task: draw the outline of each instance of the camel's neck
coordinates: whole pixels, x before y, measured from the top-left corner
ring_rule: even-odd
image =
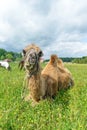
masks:
[[[31,76],[30,79],[33,78],[35,80],[37,80],[38,78],[38,81],[41,75],[41,72],[37,72]]]
[[[41,68],[39,64],[38,63],[36,67],[35,65],[35,69],[34,67],[32,71],[27,71],[27,73],[30,78],[33,77],[37,78],[41,73]]]
[[[38,71],[36,74],[32,75],[29,79],[29,85],[30,95],[32,95],[32,98],[37,101],[40,100],[40,94],[41,80],[41,71]]]
[[[39,83],[41,75],[41,69],[39,64],[38,69],[37,71],[34,71],[28,74],[29,76],[29,82],[32,82],[34,84],[38,83],[35,81],[38,81]]]

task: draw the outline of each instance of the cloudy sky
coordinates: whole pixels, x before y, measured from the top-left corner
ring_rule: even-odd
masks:
[[[3,48],[9,51],[12,51],[21,52],[24,47],[30,43],[35,43],[43,49],[44,55],[45,58],[49,58],[51,54],[56,54],[60,57],[79,57],[86,56],[87,54],[87,0],[0,0],[0,48]]]

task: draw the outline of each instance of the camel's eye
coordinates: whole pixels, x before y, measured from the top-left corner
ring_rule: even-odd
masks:
[[[43,56],[43,52],[41,51],[38,53],[39,57]]]

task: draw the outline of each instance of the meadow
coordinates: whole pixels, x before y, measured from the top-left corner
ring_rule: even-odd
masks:
[[[25,101],[21,99],[21,95],[23,88],[23,82],[25,73],[24,70],[20,71],[18,67],[18,63],[11,63],[11,66],[12,70],[10,71],[5,70],[4,68],[0,68],[0,130],[87,130],[87,64],[68,64],[66,63],[65,65],[71,72],[74,78],[75,84],[73,88],[69,89],[66,91],[59,91],[56,98],[53,100],[45,99],[47,100],[42,101],[37,105],[33,107],[32,108],[31,102],[25,102]],[[46,65],[42,65],[43,67]]]

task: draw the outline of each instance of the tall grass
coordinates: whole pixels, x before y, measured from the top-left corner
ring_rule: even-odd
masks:
[[[21,94],[23,87],[23,83],[25,72],[18,69],[18,64],[16,63],[12,63],[14,64],[11,64],[12,69],[10,72],[2,68],[0,68],[0,130],[86,130],[87,128],[87,65],[83,64],[66,64],[66,66],[71,72],[74,78],[75,82],[75,86],[72,88],[66,91],[62,91],[58,92],[58,94],[55,100],[52,101],[50,100],[39,101],[41,102],[33,108],[30,102],[26,102],[21,99]]]

